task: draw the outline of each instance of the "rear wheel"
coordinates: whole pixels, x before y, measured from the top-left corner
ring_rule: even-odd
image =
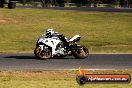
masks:
[[[35,56],[40,59],[43,60],[45,60],[51,58],[51,50],[48,48],[44,49],[46,50],[41,50],[41,48],[40,47],[36,47],[34,51]]]
[[[79,49],[74,52],[73,51],[73,56],[78,59],[85,59],[87,56],[88,58],[89,52],[87,48],[88,47],[82,46],[77,46]]]

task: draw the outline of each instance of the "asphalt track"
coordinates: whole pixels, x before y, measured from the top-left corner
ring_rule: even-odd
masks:
[[[34,55],[35,54],[0,54],[0,70],[69,70],[78,69],[79,66],[81,66],[85,69],[104,69],[132,69],[132,54],[90,54],[88,58],[84,59],[76,59],[73,57],[68,57],[56,59],[42,60],[37,59]]]

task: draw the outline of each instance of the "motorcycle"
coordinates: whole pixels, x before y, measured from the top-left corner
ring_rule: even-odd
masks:
[[[45,34],[40,36],[37,41],[36,44],[36,48],[34,49],[34,53],[36,57],[42,60],[45,60],[50,58],[59,57],[70,56],[74,56],[74,57],[79,59],[83,59],[87,57],[88,57],[89,53],[88,49],[84,46],[77,44],[77,42],[82,38],[78,35],[76,35],[72,38],[68,40],[68,41],[67,43],[66,38],[62,33],[61,35],[57,33],[49,37],[45,36]]]

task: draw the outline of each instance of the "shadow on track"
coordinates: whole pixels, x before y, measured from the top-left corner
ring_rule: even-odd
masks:
[[[3,58],[9,58],[22,59],[31,59],[42,60],[37,58],[38,57],[32,56],[28,56],[30,55],[25,56],[21,55],[20,56],[16,55],[12,56],[7,56]],[[68,56],[66,57],[61,57],[49,58],[52,59],[76,59],[74,57],[70,56],[71,57]]]
[[[35,56],[8,56],[3,58],[9,58],[22,59],[37,59]],[[40,59],[38,59],[38,60],[39,60]]]

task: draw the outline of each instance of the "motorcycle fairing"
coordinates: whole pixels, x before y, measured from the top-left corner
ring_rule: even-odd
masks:
[[[43,38],[45,39],[41,38],[39,39],[38,42],[39,44],[41,42],[48,46],[52,48],[52,56],[56,55],[57,51],[56,50],[56,46],[61,42],[58,38],[54,37],[50,38]],[[43,51],[42,45],[40,47]],[[44,46],[44,45],[43,44],[43,46]]]

